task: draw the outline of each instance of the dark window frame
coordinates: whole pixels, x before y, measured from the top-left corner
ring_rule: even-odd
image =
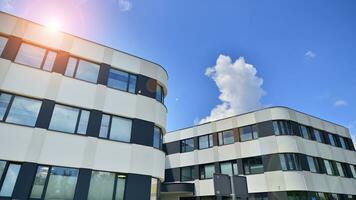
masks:
[[[261,174],[265,172],[264,165],[263,166],[262,156],[257,156],[255,157],[244,158],[242,159],[243,167],[243,171],[244,175]],[[262,172],[252,173],[251,170],[251,166],[254,165],[258,165],[262,166]],[[248,172],[246,169],[247,166]]]
[[[155,99],[159,102],[163,104],[164,104],[165,94],[164,87],[158,83],[157,82],[156,89],[155,94],[156,92],[155,97]],[[159,99],[158,100],[157,93],[157,88],[160,88],[161,92],[161,98]]]
[[[229,129],[227,130],[226,130],[218,132],[218,146],[222,146],[226,145],[233,144],[237,141],[235,141],[234,133],[234,129]],[[229,143],[225,142],[224,137],[225,133],[226,134],[231,132],[232,134],[232,138],[233,142],[231,143]],[[220,138],[221,135],[221,140]]]
[[[198,149],[200,150],[212,148],[214,145],[213,138],[213,134],[208,134],[206,135],[198,136]],[[204,138],[202,137],[208,137],[208,147],[202,148],[200,144],[200,138]],[[210,140],[211,138],[212,140],[212,141]]]
[[[180,181],[184,182],[185,181],[193,181],[194,179],[194,166],[187,166],[185,167],[181,167],[180,170]],[[183,176],[182,174],[184,173],[182,173],[184,169],[189,169],[190,175],[189,179],[183,180]]]
[[[87,59],[80,57],[72,55],[69,55],[68,57],[68,61],[67,61],[63,75],[64,76],[70,78],[71,78],[82,81],[93,84],[98,84],[99,76],[100,71],[101,67],[100,63]],[[96,82],[92,82],[87,80],[81,79],[76,77],[80,61],[81,60],[98,65],[99,68],[98,73],[97,79]],[[76,59],[75,70],[74,68],[73,76],[65,75],[66,69],[67,71],[68,63],[69,63],[71,58]]]
[[[257,129],[257,124],[252,124],[254,125],[250,125],[241,127],[239,127],[238,131],[239,129],[239,136],[240,142],[245,142],[255,140],[259,138],[258,127]],[[247,128],[248,128],[249,128],[250,132],[249,132],[251,135],[251,139],[246,140],[242,140],[242,133],[243,131],[242,130]]]
[[[157,149],[162,150],[163,148],[163,132],[161,128],[157,126],[154,126],[154,131],[155,133],[155,128],[156,129],[158,129],[160,133],[159,143],[159,147],[154,146],[155,135],[154,134],[155,134],[154,132],[153,134],[153,142],[152,146]]]
[[[210,164],[205,164],[199,165],[199,180],[205,180],[214,178],[212,177],[207,177],[207,174],[205,168],[207,166],[212,166],[214,169],[214,173],[212,174],[216,173],[216,171],[214,163],[208,163]]]
[[[180,153],[182,153],[193,152],[195,149],[194,138],[188,138],[186,139],[180,140]],[[190,140],[194,141],[192,143],[193,145],[192,150],[187,151],[185,147],[186,146],[188,146],[184,143],[187,143],[185,142],[189,140]]]
[[[109,69],[106,85],[107,87],[112,89],[120,91],[127,92],[131,94],[137,94],[137,85],[138,75],[130,72],[119,69],[112,67],[109,68]],[[111,70],[126,73],[128,74],[128,78],[126,88],[125,90],[120,89],[109,85],[109,80],[110,72]],[[131,77],[136,77],[135,89],[134,90],[136,91],[132,92],[129,92],[130,84]]]
[[[133,125],[133,119],[131,118],[121,116],[117,115],[113,115],[108,113],[102,113],[102,116],[106,115],[110,117],[108,127],[107,137],[101,137],[99,134],[98,137],[100,139],[104,139],[117,142],[130,143],[132,143],[131,139],[132,135]],[[126,119],[131,121],[131,125],[130,140],[129,142],[125,141],[111,139],[110,137],[111,133],[112,121],[113,117],[121,118]],[[100,122],[100,126],[101,128],[102,119]],[[100,130],[99,128],[99,132],[100,134]]]
[[[8,169],[11,164],[18,165],[20,165],[20,170],[21,172],[22,163],[18,162],[7,161],[5,160],[0,160],[0,161],[4,161],[6,162],[4,170],[2,176],[0,176],[0,192],[2,188],[7,174]],[[13,191],[12,192],[12,193],[10,197],[8,196],[0,196],[0,198],[8,199],[12,199]],[[19,177],[19,174],[17,174],[17,178],[15,182],[16,183]]]

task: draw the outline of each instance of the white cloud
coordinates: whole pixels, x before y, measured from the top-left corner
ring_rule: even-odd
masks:
[[[120,10],[124,11],[128,11],[131,10],[132,6],[132,3],[128,0],[116,0],[114,1],[118,1],[117,2],[119,6]]]
[[[211,110],[210,115],[200,120],[199,123],[203,123],[250,111],[257,109],[262,108],[261,99],[265,92],[262,88],[263,79],[257,76],[257,69],[252,65],[246,63],[242,56],[233,63],[230,56],[220,55],[217,60],[215,66],[206,69],[205,75],[213,79],[215,82],[220,92],[219,98],[222,102],[221,104],[217,105]]]
[[[344,100],[338,100],[334,102],[334,107],[339,107],[346,106],[349,104]]]
[[[5,11],[11,11],[13,10],[12,1],[13,0],[0,0],[0,10]]]
[[[311,59],[316,57],[316,53],[312,51],[311,52],[310,50],[306,52],[305,55],[306,57],[311,58]]]

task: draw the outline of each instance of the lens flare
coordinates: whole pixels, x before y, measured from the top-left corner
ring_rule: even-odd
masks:
[[[53,19],[49,19],[51,20],[48,20],[46,24],[45,24],[48,29],[52,31],[58,31],[61,27],[61,23],[57,20]]]

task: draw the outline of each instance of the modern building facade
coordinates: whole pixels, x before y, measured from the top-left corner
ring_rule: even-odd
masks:
[[[166,121],[167,109],[164,104],[164,99],[167,94],[167,72],[159,65],[141,58],[61,32],[54,31],[32,22],[0,12],[0,199],[129,200],[191,200],[230,199],[235,196],[216,197],[213,175],[218,174],[241,177],[245,180],[238,188],[246,188],[249,199],[277,200],[292,199],[356,199],[356,154],[348,129],[339,125],[284,107],[273,107],[179,130],[166,134]]]
[[[98,199],[109,200],[157,199],[159,194],[159,185],[164,179],[164,170],[165,154],[162,150],[162,140],[165,130],[167,109],[164,104],[164,98],[167,93],[167,73],[161,66],[146,60],[67,34],[51,30],[40,25],[0,12],[0,183],[0,199]]]
[[[356,199],[356,154],[353,143],[347,128],[285,107],[273,107],[183,129],[164,135],[164,148],[167,154],[166,161],[165,183],[162,185],[161,196],[163,200],[174,200],[181,199],[190,200],[194,199],[207,200],[216,199],[213,177],[213,173],[242,176],[246,178],[248,194],[249,199],[269,200],[326,199]],[[228,196],[219,199],[232,199]]]

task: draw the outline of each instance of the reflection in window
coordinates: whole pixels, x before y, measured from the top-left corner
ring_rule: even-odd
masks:
[[[8,40],[7,38],[0,36],[0,55],[1,55],[5,47]]]
[[[201,165],[199,169],[200,173],[200,179],[209,179],[213,178],[213,174],[215,173],[215,168],[214,164],[208,164],[206,165]]]
[[[298,159],[296,154],[293,154],[290,153],[286,154],[279,154],[282,170],[301,170],[301,167]]]
[[[154,147],[158,149],[162,149],[162,133],[160,128],[155,126],[154,128],[153,139],[153,147]]]
[[[150,196],[150,200],[157,200],[158,198],[158,182],[159,182],[157,178],[152,178],[151,181],[151,189]]]
[[[0,196],[5,197],[11,197],[13,192],[18,175],[21,167],[22,166],[18,164],[14,164],[10,163],[8,166],[6,174],[4,171],[2,186],[1,184]]]
[[[111,68],[109,72],[108,82],[107,84],[108,86],[119,90],[131,92],[129,93],[135,93],[136,87],[136,83],[137,79],[136,75],[130,74],[126,72],[114,69]]]
[[[126,180],[126,176],[124,175],[117,175],[116,184],[116,191],[115,200],[122,200],[124,199],[124,195]]]
[[[36,175],[35,178],[32,189],[31,194],[31,198],[41,198],[44,189],[48,174],[49,170],[49,167],[43,166],[39,166],[37,169]]]
[[[255,125],[251,126],[248,126],[239,128],[241,142],[250,140],[255,139],[259,138],[258,137],[258,135],[257,126]]]
[[[356,166],[352,165],[350,165],[350,167],[353,178],[356,178]]]
[[[289,121],[273,121],[273,126],[274,134],[277,135],[292,135],[292,130],[291,125]]]
[[[220,163],[220,168],[221,174],[226,174],[230,176],[237,175],[238,175],[238,171],[237,164],[236,162],[222,162],[224,163]]]
[[[99,137],[104,138],[108,138],[109,129],[110,123],[110,119],[111,119],[110,115],[103,114],[102,117],[101,124],[100,128]]]
[[[340,144],[343,149],[347,149],[346,143],[344,138],[340,136],[339,137]]]
[[[15,59],[15,62],[18,63],[30,66],[36,68],[41,68],[47,71],[52,71],[52,70],[57,53],[53,51],[46,50],[46,49],[31,45],[30,44],[22,43],[18,52]]]
[[[344,165],[338,162],[336,162],[336,166],[338,171],[338,175],[342,177],[345,177],[345,171],[343,170],[345,170],[343,166]]]
[[[164,103],[164,91],[162,86],[158,84],[156,86],[156,100],[162,103]]]
[[[329,175],[337,175],[336,170],[332,162],[333,161],[325,160],[324,159],[325,170],[326,168],[326,173]]]
[[[56,104],[54,109],[50,123],[49,128],[49,129],[53,130],[66,132],[73,133],[75,132],[77,122],[79,114],[79,109],[67,106],[60,105]]]
[[[78,79],[94,83],[97,83],[98,76],[100,67],[98,64],[84,60],[72,57],[70,57],[68,61],[65,73],[65,75],[70,77],[74,77]]]
[[[211,134],[208,135],[200,136],[198,140],[199,144],[198,142],[199,149],[204,149],[209,148],[213,146],[213,135]]]
[[[52,167],[50,171],[50,173],[48,183],[45,194],[45,199],[55,199],[70,200],[74,198],[75,189],[77,181],[78,175],[78,169],[68,168],[56,167]]]
[[[85,135],[86,134],[89,120],[90,112],[85,110],[81,110],[79,122],[78,126],[77,133]]]
[[[244,169],[245,174],[252,174],[263,173],[264,171],[264,167],[262,163],[262,158],[260,157],[254,157],[252,158],[247,158],[243,159],[243,163]]]
[[[330,145],[335,146],[336,146],[335,139],[334,141],[334,136],[330,133],[328,133],[329,143]]]
[[[111,200],[113,199],[114,189],[115,177],[116,177],[115,173],[97,171],[93,171],[91,176],[90,185],[88,196],[88,200],[93,200],[100,199],[107,200]]]
[[[188,139],[186,139],[181,141],[181,151],[182,153],[187,152],[193,151],[194,149],[194,139],[192,138]]]
[[[313,129],[314,137],[316,141],[322,143],[323,142],[322,139],[321,132],[319,130],[315,129]]]
[[[0,93],[0,121],[4,120],[4,118],[6,111],[7,110],[10,103],[10,102],[12,95],[6,94],[4,93]]]
[[[234,135],[232,130],[227,130],[229,131],[219,132],[218,135],[219,145],[225,145],[234,143]]]
[[[111,122],[110,134],[109,139],[115,140],[119,141],[130,142],[131,137],[132,121],[132,120],[124,118],[113,116]]]
[[[8,115],[6,119],[6,122],[30,126],[34,126],[36,122],[42,102],[41,101],[27,98],[18,96],[15,96]]]
[[[315,173],[319,173],[320,171],[319,164],[318,166],[318,161],[316,160],[317,159],[310,156],[307,156],[307,160],[309,168],[310,171]]]
[[[179,180],[184,181],[192,181],[193,179],[193,166],[188,166],[190,167],[182,167],[181,170],[181,179]]]
[[[306,139],[310,139],[309,131],[308,127],[301,125],[300,126],[300,131],[302,135],[302,137]]]

